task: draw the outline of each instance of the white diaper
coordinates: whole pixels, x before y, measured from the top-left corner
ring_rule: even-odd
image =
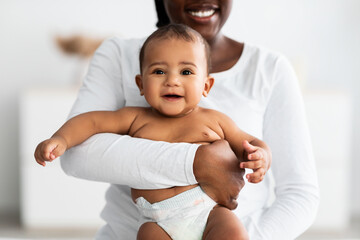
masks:
[[[156,222],[161,227],[175,240],[201,240],[207,221],[210,212],[216,204],[199,186],[179,194],[171,198],[152,204],[142,197],[136,199],[136,204],[142,215],[140,220],[140,224],[147,222]]]

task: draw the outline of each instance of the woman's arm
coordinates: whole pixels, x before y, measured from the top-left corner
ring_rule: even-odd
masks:
[[[257,227],[257,231],[251,239],[295,239],[309,227],[315,218],[319,201],[319,196],[316,171],[309,134],[306,121],[302,99],[295,74],[287,60],[283,58],[279,58],[276,64],[276,68],[273,78],[273,88],[264,118],[264,140],[270,147],[272,151],[272,169],[275,180],[275,192],[276,198],[273,204],[268,208],[264,210]]]

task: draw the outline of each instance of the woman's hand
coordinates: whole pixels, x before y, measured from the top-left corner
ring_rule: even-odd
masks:
[[[209,144],[200,146],[196,153],[194,163],[194,174],[198,182],[204,191],[215,201],[219,204],[224,206],[232,210],[237,207],[237,197],[244,184],[243,176],[245,171],[239,166],[240,162],[226,140],[219,140]]]

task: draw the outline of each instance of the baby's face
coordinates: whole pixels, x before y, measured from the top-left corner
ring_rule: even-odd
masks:
[[[194,109],[201,99],[202,95],[206,96],[212,85],[213,79],[207,75],[207,61],[206,59],[204,45],[198,41],[190,42],[180,39],[162,39],[150,42],[146,47],[144,55],[142,74],[136,77],[136,81],[142,94],[150,105],[159,112],[164,115],[172,117],[178,117],[186,115]]]

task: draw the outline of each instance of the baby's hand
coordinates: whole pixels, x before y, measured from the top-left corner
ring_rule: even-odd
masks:
[[[249,161],[239,163],[241,168],[246,168],[253,169],[253,173],[247,174],[246,177],[250,183],[258,183],[262,181],[266,173],[270,166],[271,160],[271,155],[269,152],[262,148],[255,146],[251,145],[248,141],[244,140],[243,143],[244,150],[246,154]]]
[[[53,137],[49,139],[42,142],[37,146],[35,151],[34,156],[38,164],[43,165],[41,166],[46,166],[46,161],[52,162],[51,161],[60,156],[65,152],[67,148],[67,144],[64,138],[60,137]]]

